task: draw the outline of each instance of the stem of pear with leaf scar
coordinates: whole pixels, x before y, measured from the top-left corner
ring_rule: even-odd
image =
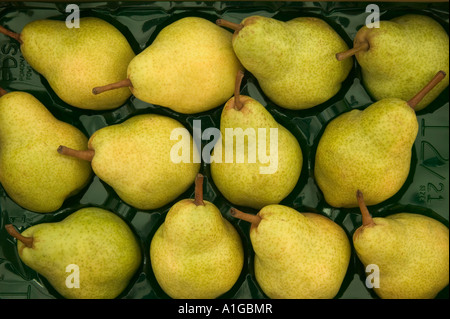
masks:
[[[375,225],[375,224],[372,218],[364,201],[363,194],[359,189],[356,194],[358,202],[359,207],[361,212],[362,218],[362,225],[364,226],[368,226],[370,227]]]
[[[4,226],[6,230],[10,235],[18,240],[23,243],[26,247],[31,248],[32,248],[33,244],[33,238],[31,237],[26,237],[19,233],[12,224],[8,224]]]
[[[350,57],[356,54],[357,52],[362,51],[367,51],[369,48],[369,43],[367,42],[363,42],[358,45],[353,47],[353,48],[346,51],[342,52],[336,54],[336,59],[339,61],[341,61]]]
[[[243,105],[243,104],[240,99],[240,89],[243,77],[244,77],[244,72],[241,70],[239,70],[236,76],[235,88],[234,97],[235,102],[234,104],[234,108],[239,111],[242,109]]]
[[[229,28],[235,31],[240,31],[244,26],[240,24],[235,23],[222,19],[218,19],[217,21],[216,19],[216,24],[220,26]]]
[[[233,207],[230,211],[231,215],[236,218],[246,221],[251,223],[252,225],[251,227],[253,228],[258,226],[262,219],[259,215],[248,214],[234,208]]]
[[[441,81],[446,77],[446,73],[442,70],[438,72],[437,73],[429,83],[412,98],[406,103],[414,110],[415,108],[430,91]]]
[[[205,205],[203,201],[203,182],[204,176],[201,174],[197,174],[197,176],[195,180],[195,195],[194,204],[197,206],[203,206]]]
[[[0,33],[4,34],[14,39],[20,43],[21,44],[23,44],[23,41],[21,39],[20,34],[13,32],[7,29],[2,26],[0,26]]]
[[[118,82],[109,84],[107,85],[93,88],[92,93],[95,95],[108,91],[113,90],[118,88],[127,87],[132,87],[132,83],[131,83],[130,79],[127,78]]]
[[[62,155],[72,156],[73,157],[88,161],[92,161],[93,158],[95,154],[95,150],[75,150],[65,146],[62,145],[58,147],[57,151]]]

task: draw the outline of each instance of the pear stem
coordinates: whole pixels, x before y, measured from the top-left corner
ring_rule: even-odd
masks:
[[[0,87],[0,97],[1,97],[7,94],[8,92],[4,89]]]
[[[59,154],[75,157],[84,160],[88,161],[92,161],[93,158],[95,154],[95,150],[76,150],[60,145],[57,150]]]
[[[244,27],[243,25],[231,22],[224,19],[217,19],[216,22],[217,25],[229,28],[235,31],[239,31]]]
[[[0,27],[0,33],[1,33],[10,37],[14,39],[20,43],[21,44],[23,44],[23,42],[20,37],[20,34],[13,32],[1,26]]]
[[[233,217],[249,222],[252,224],[252,227],[257,227],[261,221],[262,220],[260,216],[246,213],[243,212],[234,208],[232,208],[230,212]]]
[[[203,182],[204,176],[201,174],[197,174],[197,176],[195,180],[195,195],[194,204],[197,206],[203,206],[205,205],[203,201]]]
[[[364,201],[363,194],[359,189],[357,192],[357,198],[359,206],[362,216],[362,222],[363,226],[371,226],[375,225],[375,224]]]
[[[428,84],[411,99],[406,103],[413,109],[417,106],[426,95],[427,94],[441,81],[446,77],[446,73],[442,70],[438,72]]]
[[[243,105],[241,101],[240,100],[240,89],[243,77],[244,77],[244,72],[241,70],[239,70],[236,77],[235,88],[234,96],[235,104],[235,109],[239,111],[240,110],[242,109]]]
[[[354,47],[353,48],[346,51],[342,52],[336,54],[336,59],[339,61],[341,61],[350,57],[356,54],[357,52],[362,51],[367,51],[369,48],[369,44],[368,42],[364,42]]]
[[[31,237],[26,237],[19,233],[12,224],[8,224],[4,226],[6,227],[5,228],[10,235],[18,240],[23,243],[26,247],[31,248],[32,248],[33,244],[33,238]]]
[[[131,83],[130,79],[127,78],[118,82],[109,84],[107,85],[93,88],[92,93],[95,95],[111,90],[124,87],[132,87],[132,83]]]

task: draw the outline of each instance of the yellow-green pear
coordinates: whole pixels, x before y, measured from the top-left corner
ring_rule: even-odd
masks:
[[[44,77],[59,98],[68,104],[77,108],[95,110],[107,110],[119,107],[132,95],[128,88],[122,88],[97,96],[92,93],[92,87],[103,85],[123,79],[126,75],[128,65],[135,55],[125,36],[111,24],[101,19],[93,17],[79,18],[79,27],[68,28],[65,22],[47,19],[34,21],[27,24],[20,34],[13,33],[1,27],[0,32],[7,34],[19,41],[22,54],[29,65]]]
[[[233,208],[230,213],[235,217],[251,223],[250,234],[251,243],[255,254],[254,259],[254,272],[256,280],[260,287],[269,298],[276,299],[330,299],[336,296],[341,286],[349,264],[351,252],[350,242],[344,230],[337,224],[327,217],[314,213],[301,213],[289,207],[281,205],[268,205],[259,211],[256,215],[245,213]]]
[[[28,266],[46,278],[55,290],[64,297],[68,299],[113,299],[120,295],[126,288],[139,267],[142,259],[139,243],[137,239],[127,223],[114,213],[100,208],[89,207],[78,210],[59,222],[43,223],[32,226],[28,228],[20,234],[11,223],[5,226],[9,234],[17,239],[17,250],[22,261]]]
[[[404,184],[410,172],[411,156],[412,148],[418,132],[418,123],[414,108],[433,87],[445,77],[445,73],[439,71],[434,78],[418,93],[408,101],[396,98],[387,98],[376,102],[363,110],[354,110],[341,114],[327,125],[319,141],[315,157],[314,175],[327,203],[335,207],[358,207],[358,203],[354,194],[359,188],[365,195],[367,205],[373,205],[383,202],[397,193]]]
[[[337,61],[335,57],[336,53],[347,50],[348,46],[336,31],[322,19],[311,17],[299,17],[286,22],[262,16],[252,16],[245,18],[239,25],[222,19],[216,20],[217,24],[235,30],[232,42],[234,51],[244,67],[255,76],[263,92],[278,106],[289,109],[298,110],[310,108],[325,102],[335,95],[340,89],[342,83],[347,77],[352,67],[352,60]]]
[[[379,297],[385,299],[432,299],[449,284],[449,228],[433,218],[414,213],[398,213],[383,217],[372,218],[365,204],[362,192],[358,191],[357,197],[362,215],[362,226],[355,231],[353,237],[353,242],[357,255],[365,267],[369,265],[376,269],[376,284],[373,289]]]
[[[93,92],[97,94],[123,87],[129,87],[135,97],[145,102],[169,108],[177,112],[187,114],[197,113],[210,110],[222,104],[232,96],[234,88],[234,80],[236,72],[242,67],[234,53],[231,43],[232,34],[204,18],[194,17],[186,17],[174,22],[163,29],[154,40],[152,44],[134,58],[129,64],[127,74],[119,82],[93,88]]]
[[[211,176],[216,186],[224,197],[233,204],[258,209],[270,204],[277,204],[291,193],[298,181],[302,169],[303,159],[302,150],[295,136],[288,130],[277,122],[265,107],[256,100],[248,96],[240,95],[239,91],[243,73],[238,71],[236,83],[236,91],[234,97],[228,100],[222,112],[220,123],[221,139],[214,147],[211,159]]]
[[[388,98],[399,98],[403,100],[409,100],[424,86],[428,83],[439,70],[449,73],[449,37],[445,29],[435,20],[429,16],[414,14],[407,14],[388,21],[380,21],[379,27],[373,28],[364,25],[357,33],[354,39],[354,48],[337,54],[338,60],[345,60],[350,56],[354,55],[361,67],[364,85],[372,96],[377,100]],[[446,78],[437,85],[416,107],[416,111],[422,110],[432,102],[448,85],[450,79]]]
[[[25,92],[13,92],[7,93],[2,90],[0,100],[0,182],[11,199],[24,208],[35,212],[46,213],[55,211],[61,207],[67,198],[79,192],[89,181],[92,175],[92,171],[90,165],[81,160],[60,155],[56,150],[61,143],[82,150],[87,149],[87,137],[77,128],[56,118],[40,101],[30,94]]]
[[[138,209],[147,210],[160,208],[175,199],[189,188],[193,184],[200,167],[198,152],[192,137],[184,126],[176,120],[165,116],[153,114],[143,114],[134,116],[119,124],[111,125],[97,130],[90,138],[88,142],[88,150],[82,151],[62,145],[58,148],[59,153],[72,157],[77,157],[91,162],[94,173],[102,180],[112,187],[120,198],[125,202]],[[179,151],[186,152],[189,156],[184,159],[178,156]],[[178,142],[180,134],[182,138]]]
[[[238,279],[244,265],[244,255],[242,243],[239,234],[231,223],[223,217],[220,211],[214,204],[203,199],[203,175],[198,174],[195,183],[195,199],[184,199],[173,205],[167,214],[164,222],[158,229],[152,239],[150,247],[150,254],[152,269],[161,288],[171,297],[175,299],[211,299],[219,297],[231,289]]]

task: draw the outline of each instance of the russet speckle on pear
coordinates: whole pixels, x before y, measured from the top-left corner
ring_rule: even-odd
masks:
[[[354,46],[358,46],[362,43],[369,43],[369,49],[357,52],[355,56],[361,67],[364,85],[373,97],[377,100],[388,98],[399,98],[405,100],[409,100],[424,86],[428,83],[439,70],[449,73],[449,37],[444,28],[434,19],[425,15],[409,14],[386,21],[380,21],[380,28],[369,28],[365,25],[360,29],[355,37]],[[447,77],[432,90],[417,106],[414,110],[419,111],[426,107],[448,86],[449,78]]]
[[[135,55],[125,36],[111,24],[98,18],[92,17],[86,17],[79,20],[80,28],[67,28],[65,21],[47,20],[38,20],[31,22],[25,26],[20,35],[22,54],[29,65],[39,73],[43,75],[57,95],[66,103],[77,108],[95,110],[107,110],[119,107],[132,95],[128,88],[122,88],[99,95],[92,94],[92,88],[121,80],[126,77],[127,67]]]
[[[89,182],[92,172],[90,164],[78,159],[61,156],[56,150],[61,143],[82,150],[87,148],[87,137],[73,125],[57,120],[38,99],[26,92],[10,92],[0,98],[0,182],[7,193],[16,203],[24,208],[35,212],[46,213],[55,211],[62,206],[66,198],[75,194],[83,188]]]
[[[25,264],[45,277],[53,287],[64,297],[68,299],[109,299],[116,298],[127,286],[139,267],[142,259],[140,247],[136,237],[126,223],[120,217],[109,211],[99,208],[89,207],[78,210],[59,222],[38,224],[30,227],[22,232],[22,236],[34,239],[32,247],[28,247],[18,240],[17,247],[21,259]],[[76,265],[79,270],[79,288],[71,288],[66,285],[66,279],[72,273],[65,270],[68,265]]]
[[[241,23],[239,29],[235,32],[233,38],[233,48],[242,65],[256,77],[261,88],[268,97],[277,105],[284,108],[296,110],[311,108],[328,100],[340,90],[341,84],[347,77],[352,67],[352,61],[339,61],[335,60],[335,54],[349,48],[337,32],[321,19],[310,17],[301,17],[285,22],[270,18],[259,16],[246,17]]]

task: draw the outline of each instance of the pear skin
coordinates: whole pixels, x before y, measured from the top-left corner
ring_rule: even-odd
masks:
[[[232,208],[231,214],[235,217],[251,222],[250,237],[253,249],[255,253],[254,262],[255,277],[260,287],[269,298],[276,299],[330,299],[336,296],[340,288],[348,268],[351,252],[350,242],[344,230],[330,219],[321,215],[313,213],[301,213],[289,207],[281,205],[268,205],[259,211],[257,215],[247,214]]]
[[[356,230],[353,236],[353,242],[357,255],[365,267],[370,264],[376,265],[379,269],[379,288],[375,287],[374,290],[379,297],[385,299],[432,299],[444,288],[449,284],[449,229],[437,220],[424,215],[409,213],[397,213],[384,217],[372,218],[364,202],[361,191],[358,195],[363,217],[363,225]]]
[[[129,227],[121,218],[113,213],[99,208],[89,207],[78,210],[59,222],[37,224],[28,228],[20,234],[10,225],[6,226],[9,233],[18,239],[17,248],[20,258],[25,264],[45,277],[56,291],[68,299],[113,299],[122,293],[141,264],[141,251],[138,241]],[[66,269],[70,265],[76,265],[79,272],[79,289],[66,284],[67,280],[72,282],[70,276],[75,273]]]
[[[61,207],[67,198],[79,192],[89,181],[92,175],[90,164],[78,159],[61,156],[56,150],[61,143],[82,150],[87,149],[88,138],[74,126],[56,119],[38,99],[26,92],[10,92],[0,97],[0,182],[7,193],[16,203],[24,208],[35,212],[46,213],[55,211]]]
[[[216,298],[230,290],[237,280],[242,270],[244,259],[243,248],[240,237],[233,225],[222,216],[220,211],[214,204],[203,199],[203,176],[199,174],[196,180],[196,194],[195,199],[184,199],[173,205],[167,214],[164,222],[158,229],[151,241],[150,252],[152,268],[158,282],[163,290],[171,297],[175,299],[211,299]]]

